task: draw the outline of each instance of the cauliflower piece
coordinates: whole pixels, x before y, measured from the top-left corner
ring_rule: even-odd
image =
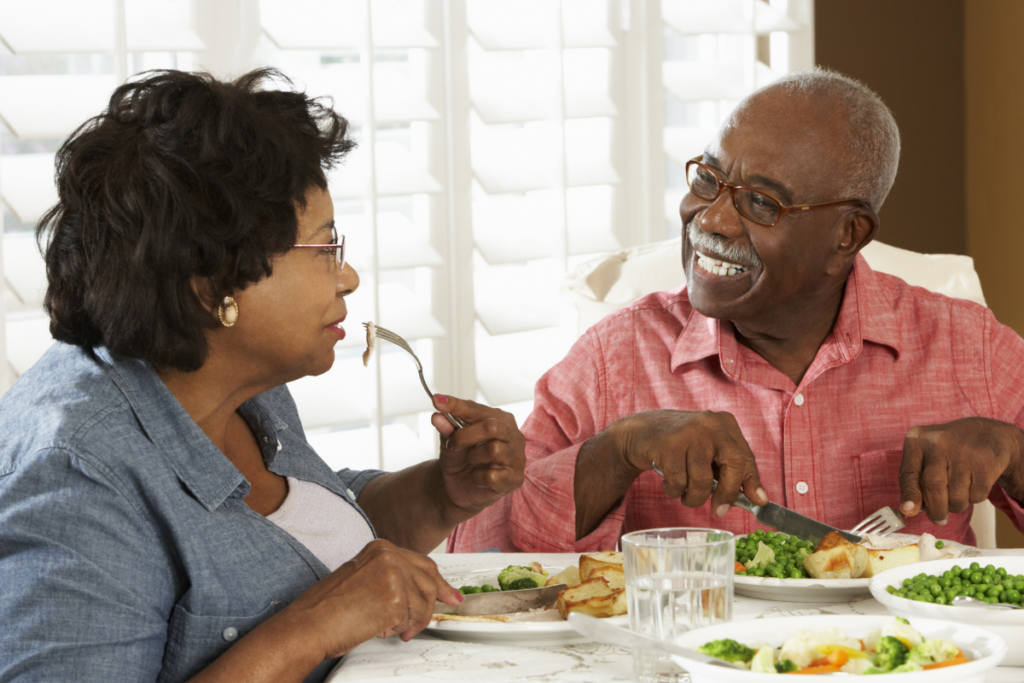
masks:
[[[851,638],[837,628],[831,627],[817,631],[804,630],[797,632],[787,640],[782,647],[778,657],[780,660],[789,659],[799,666],[804,667],[823,655],[817,648],[826,645],[840,645],[857,650],[861,650],[860,641]]]
[[[774,563],[776,559],[773,549],[767,545],[763,541],[759,541],[757,552],[752,560],[744,564],[748,571],[762,567]]]
[[[923,533],[920,537],[918,544],[920,552],[920,561],[924,562],[933,560],[955,558],[960,556],[961,552],[959,548],[947,543],[940,549],[936,547],[936,538],[932,535],[928,533]]]
[[[864,674],[866,670],[873,667],[871,660],[865,657],[861,657],[859,658],[852,658],[847,661],[847,663],[840,667],[840,671],[851,674],[858,675]]]
[[[754,673],[777,673],[775,666],[774,655],[774,649],[771,647],[761,647],[756,652],[750,664],[750,670]]]
[[[906,621],[897,618],[883,624],[879,632],[879,636],[892,636],[904,641],[908,647],[915,647],[924,642],[924,637]],[[865,647],[870,650],[871,648],[865,639]]]

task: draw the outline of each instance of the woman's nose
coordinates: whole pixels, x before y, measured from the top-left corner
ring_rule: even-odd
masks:
[[[357,289],[360,283],[360,279],[358,274],[350,264],[346,263],[342,270],[338,271],[336,275],[337,287],[337,295],[344,297],[350,295]]]

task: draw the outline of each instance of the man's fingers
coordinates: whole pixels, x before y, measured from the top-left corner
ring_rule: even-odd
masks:
[[[920,512],[922,505],[922,493],[920,487],[920,480],[923,463],[923,453],[917,440],[909,434],[904,444],[904,450],[899,473],[899,481],[901,493],[901,510],[905,515],[912,516]]]
[[[667,497],[681,499],[686,489],[688,483],[688,479],[686,471],[686,462],[689,458],[688,454],[684,451],[680,456],[669,459],[665,459],[658,465],[664,475],[661,484],[662,489]]]
[[[925,459],[920,479],[920,485],[923,505],[929,519],[935,524],[944,525],[948,521],[949,509],[948,505],[949,485],[948,475],[944,458],[933,456]]]
[[[712,513],[722,518],[735,502],[740,490],[747,467],[745,454],[740,453],[730,453],[723,456],[718,474],[718,485],[712,497]]]
[[[682,502],[686,507],[695,508],[702,506],[711,495],[713,487],[713,473],[711,468],[712,454],[708,452],[700,453],[691,449],[688,455],[686,463],[687,483],[686,491],[682,498]],[[709,445],[702,448],[711,448]]]

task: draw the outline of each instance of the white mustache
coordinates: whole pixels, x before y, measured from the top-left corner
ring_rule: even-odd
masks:
[[[759,258],[753,249],[729,243],[726,238],[720,235],[706,233],[695,224],[695,220],[691,220],[686,229],[687,237],[695,247],[701,247],[721,256],[723,260],[750,267],[758,267],[761,263]]]

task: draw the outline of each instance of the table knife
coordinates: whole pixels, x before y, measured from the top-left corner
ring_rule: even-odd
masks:
[[[841,530],[771,502],[761,506],[755,504],[740,491],[734,505],[752,513],[761,524],[788,534],[796,536],[800,539],[810,541],[817,545],[830,531],[836,531],[850,542],[860,543],[862,539],[859,535]],[[659,467],[653,463],[654,469],[659,475],[664,476]],[[718,484],[717,480],[713,480],[713,490],[717,489]]]
[[[463,596],[464,600],[457,608],[438,602],[433,613],[455,613],[461,616],[477,616],[509,614],[553,606],[556,602],[558,593],[568,587],[563,583],[554,585],[531,589],[474,593]]]

